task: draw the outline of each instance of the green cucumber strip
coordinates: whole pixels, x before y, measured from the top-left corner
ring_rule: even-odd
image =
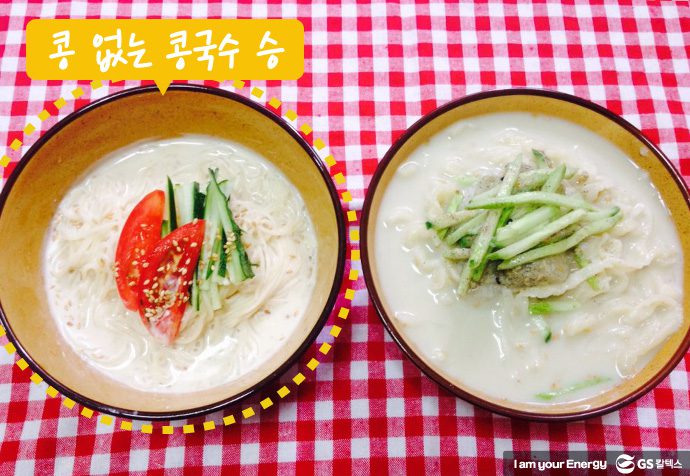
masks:
[[[535,160],[535,162],[538,168],[542,169],[543,168],[547,168],[548,166],[544,152],[536,149],[532,149],[532,153]]]
[[[222,245],[222,241],[220,237],[216,236],[213,242],[211,249],[211,253],[206,265],[205,279],[209,280],[215,271],[219,266],[218,262],[221,251]]]
[[[540,315],[561,312],[568,312],[577,309],[581,305],[577,301],[570,299],[562,299],[558,300],[538,300],[530,301],[528,307],[530,315]]]
[[[208,290],[208,294],[210,302],[211,307],[213,310],[217,310],[221,308],[220,296],[217,283],[211,283]]]
[[[183,225],[192,221],[195,217],[194,209],[195,205],[196,195],[199,189],[199,185],[197,182],[182,184],[174,184],[175,200],[178,212],[178,225]]]
[[[582,255],[580,249],[576,248],[574,255],[576,264],[579,268],[583,268],[590,264],[590,261]],[[595,291],[599,291],[600,289],[599,283],[598,279],[596,275],[592,275],[586,280],[590,287]]]
[[[168,220],[163,220],[161,228],[161,237],[164,237],[171,232],[170,225]]]
[[[538,393],[536,396],[539,400],[549,401],[567,394],[603,383],[610,380],[608,377],[596,376],[591,378],[571,385],[563,388],[547,392]]]
[[[208,205],[213,204],[215,208],[215,212],[228,238],[228,241],[232,241],[237,254],[232,253],[231,256],[237,259],[241,268],[241,275],[234,277],[240,281],[232,281],[236,284],[241,281],[247,279],[252,278],[254,274],[241,238],[242,231],[234,220],[228,204],[229,200],[223,193],[218,184],[215,170],[209,170],[211,177],[209,184],[207,193]],[[233,278],[233,273],[231,273],[231,281]]]
[[[218,268],[217,272],[218,276],[222,277],[226,277],[227,265],[227,257],[226,250],[227,238],[224,230],[221,228],[221,243],[219,257]]]
[[[550,327],[544,318],[540,315],[532,316],[532,321],[535,326],[541,333],[544,339],[544,342],[547,343],[551,340],[552,336],[552,332]]]
[[[197,190],[194,201],[194,218],[202,219],[204,217],[205,205],[206,196],[204,193]],[[196,185],[198,189],[198,184],[195,182]]]
[[[165,197],[164,220],[167,221],[168,225],[164,233],[162,229],[162,236],[167,235],[178,227],[177,222],[177,217],[175,201],[174,188],[170,177],[167,177],[166,192]]]

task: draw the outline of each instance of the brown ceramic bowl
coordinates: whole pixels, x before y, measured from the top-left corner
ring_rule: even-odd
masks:
[[[635,377],[604,393],[583,401],[546,406],[518,403],[497,399],[468,387],[446,374],[425,357],[400,331],[388,310],[388,303],[378,291],[379,281],[373,247],[376,226],[380,223],[378,213],[383,193],[397,169],[415,149],[441,130],[458,121],[480,115],[499,112],[527,112],[557,117],[585,127],[613,143],[648,174],[670,211],[680,237],[684,256],[690,258],[690,199],[684,181],[661,151],[638,130],[624,119],[593,103],[567,94],[541,90],[523,89],[510,89],[478,93],[449,103],[426,115],[413,125],[394,143],[377,168],[366,196],[362,218],[362,255],[365,280],[376,310],[389,332],[408,357],[425,373],[443,387],[459,397],[484,408],[508,416],[543,421],[564,421],[587,418],[615,410],[635,400],[649,391],[668,375],[686,353],[690,344],[690,260],[684,260],[684,319],[680,329],[667,340],[649,363]]]
[[[315,339],[330,313],[342,280],[345,255],[345,228],[338,196],[323,163],[305,140],[278,116],[244,97],[218,89],[187,85],[173,85],[163,97],[154,86],[130,89],[94,102],[65,118],[53,127],[31,147],[7,182],[0,197],[0,319],[19,352],[44,379],[64,394],[88,407],[116,415],[149,419],[185,418],[210,412],[235,402],[257,391],[287,370]],[[231,383],[206,390],[174,395],[141,392],[124,386],[90,367],[62,339],[47,305],[41,270],[43,240],[52,217],[61,199],[88,167],[111,152],[141,140],[169,138],[182,134],[203,134],[238,142],[256,151],[280,169],[301,193],[310,214],[317,238],[318,256],[316,285],[304,318],[296,331],[277,354],[254,371]]]

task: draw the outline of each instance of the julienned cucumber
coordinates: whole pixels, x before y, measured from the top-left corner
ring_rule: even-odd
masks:
[[[199,186],[198,182],[191,182],[193,183],[179,184],[174,184],[174,199],[177,210],[177,217],[178,225],[180,226],[190,222],[195,218],[195,205],[196,195],[199,191]]]
[[[252,267],[241,239],[242,231],[235,221],[229,206],[229,198],[230,184],[227,180],[218,182],[215,170],[209,170],[211,179],[204,194],[200,189],[198,182],[174,185],[168,177],[166,188],[166,200],[162,230],[162,236],[168,234],[178,226],[188,223],[196,219],[204,219],[206,223],[205,235],[200,257],[190,289],[190,301],[195,310],[200,310],[202,301],[207,303],[214,311],[221,307],[219,285],[237,284],[254,276]]]
[[[161,231],[161,236],[163,237],[170,233],[177,228],[177,218],[175,202],[174,187],[169,177],[167,177],[167,184],[165,198],[164,216]]]
[[[207,189],[207,209],[211,204],[215,210],[216,216],[220,223],[227,237],[228,245],[226,252],[230,261],[229,265],[230,275],[230,280],[236,284],[244,280],[254,277],[253,270],[241,238],[242,231],[235,221],[229,206],[229,198],[223,194],[217,182],[215,171],[209,170],[211,176],[211,180]],[[208,198],[212,195],[212,200]]]
[[[199,192],[199,186],[198,182],[182,184],[174,184],[174,198],[173,198],[177,213],[176,218],[179,226],[192,222],[196,218],[203,218],[203,197],[199,203],[199,196],[204,194]],[[198,268],[195,272],[190,289],[190,302],[194,309],[198,311],[201,303],[199,285],[199,275]]]

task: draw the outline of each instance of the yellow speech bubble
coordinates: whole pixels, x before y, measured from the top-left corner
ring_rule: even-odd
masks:
[[[233,19],[225,20],[129,19],[50,19],[36,19],[28,23],[26,33],[26,67],[29,78],[43,80],[69,80],[92,79],[117,80],[154,80],[163,94],[173,79],[219,81],[240,79],[273,80],[294,80],[302,76],[304,69],[304,26],[298,19]]]

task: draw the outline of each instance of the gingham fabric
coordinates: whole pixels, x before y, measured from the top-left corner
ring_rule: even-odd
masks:
[[[84,96],[71,101],[76,82],[29,81],[25,73],[24,27],[31,18],[73,17],[299,18],[305,26],[305,75],[297,82],[248,83],[283,101],[281,113],[290,108],[313,127],[312,138],[322,138],[338,163],[331,172],[344,172],[347,181],[338,188],[352,191],[353,200],[344,207],[357,211],[379,159],[403,130],[424,114],[447,101],[481,90],[525,86],[555,89],[588,98],[621,115],[640,128],[690,177],[690,7],[687,1],[585,2],[491,3],[375,3],[370,5],[252,0],[207,4],[167,1],[148,4],[135,0],[123,4],[49,1],[14,2],[0,6],[0,144],[9,145],[16,137],[26,143],[17,151],[4,147],[12,163],[3,170],[5,180],[27,145],[60,118],[95,98],[139,83],[106,84],[95,92],[83,81]],[[339,321],[343,329],[337,340],[324,331],[317,341],[334,343],[314,373],[305,366],[318,352],[314,346],[289,375],[301,370],[308,379],[268,409],[223,428],[222,414],[208,416],[219,428],[186,434],[179,429],[165,436],[155,424],[153,435],[118,428],[79,414],[80,407],[66,408],[59,397],[46,396],[46,383],[36,384],[14,362],[16,358],[0,350],[0,474],[136,473],[219,474],[221,466],[251,473],[408,473],[489,474],[501,471],[504,450],[583,450],[690,449],[690,403],[688,357],[655,389],[632,405],[601,418],[569,424],[537,424],[507,419],[476,408],[442,390],[408,361],[387,334],[367,298],[360,273],[350,316],[344,321],[333,315],[327,326]],[[40,130],[26,138],[23,131],[29,121]],[[58,112],[52,104],[59,96],[70,99]],[[54,116],[42,122],[34,118],[45,108]]]

